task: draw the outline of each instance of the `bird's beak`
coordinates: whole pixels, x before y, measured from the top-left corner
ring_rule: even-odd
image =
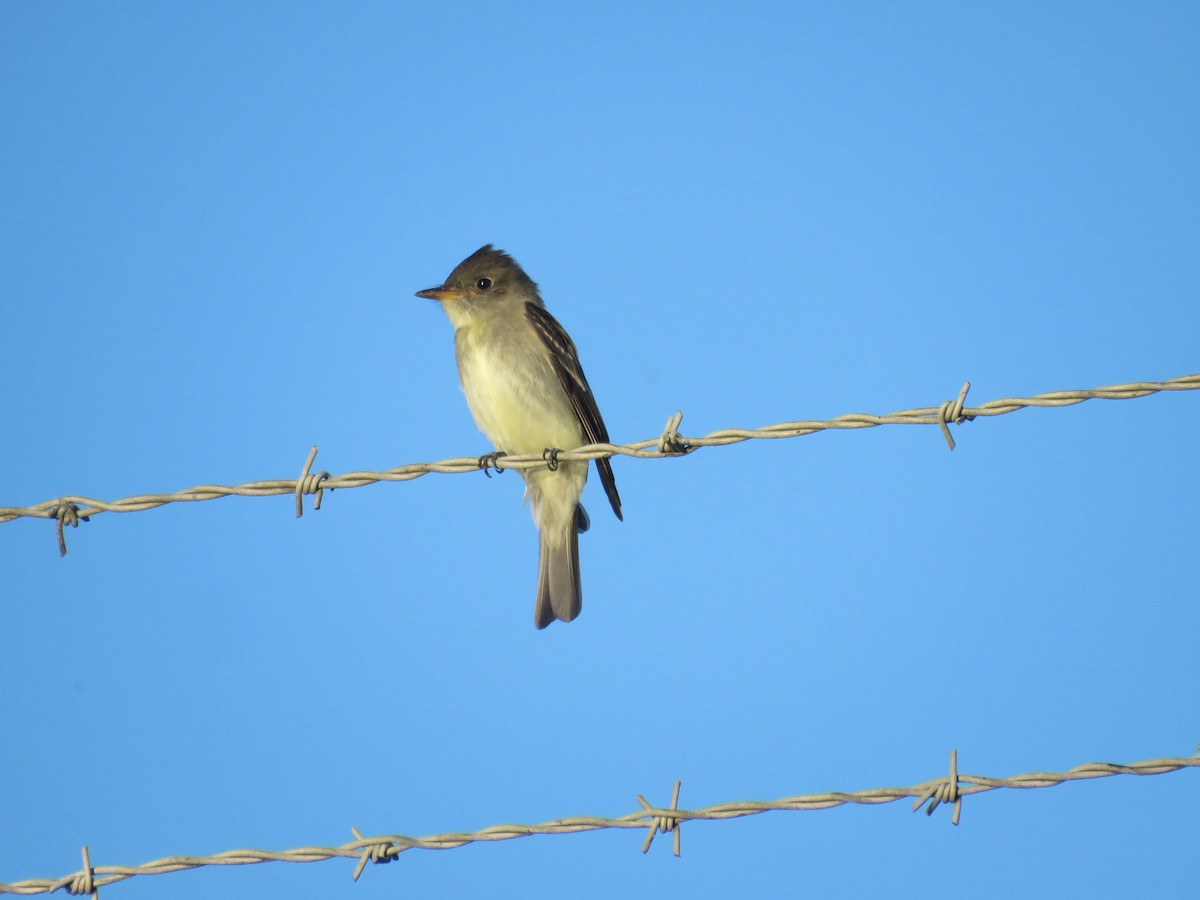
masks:
[[[443,302],[460,298],[465,296],[466,292],[457,290],[449,290],[442,287],[437,287],[416,292],[415,296],[422,298]]]

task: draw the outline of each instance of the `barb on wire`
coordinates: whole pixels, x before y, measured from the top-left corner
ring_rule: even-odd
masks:
[[[684,441],[678,430],[683,418],[682,410],[668,418],[658,442],[658,451],[665,455],[682,455],[690,452],[693,446]]]
[[[953,804],[952,822],[955,826],[959,825],[961,816],[962,796],[959,789],[960,783],[957,767],[957,750],[952,750],[950,756],[950,773],[948,777],[930,782],[928,789],[922,793],[913,804],[913,812],[917,811],[927,802],[926,816],[931,816],[938,806],[943,803]]]
[[[648,832],[641,848],[643,854],[648,852],[655,836],[659,833],[673,833],[673,855],[677,857],[681,855],[680,844],[681,835],[679,819],[673,815],[667,816],[655,815],[648,828]],[[682,782],[676,781],[673,788],[672,800],[670,809],[676,812]],[[654,807],[639,793],[636,798],[645,811],[652,811]]]
[[[64,882],[63,886],[72,897],[87,894],[94,900],[98,900],[98,885],[95,881],[90,860],[89,846],[83,845],[82,854],[83,869],[79,872],[60,880]]]
[[[390,840],[380,840],[370,841],[364,838],[355,826],[350,829],[356,840],[362,844],[362,851],[355,869],[352,875],[352,880],[357,882],[368,861],[377,864],[384,864],[392,862],[403,848],[399,848]]]
[[[1134,399],[1165,391],[1200,390],[1200,373],[1158,382],[1136,382],[1084,390],[1057,391],[1026,398],[998,399],[970,408],[963,406],[970,383],[965,383],[956,400],[943,402],[939,406],[912,409],[881,416],[855,413],[828,420],[783,422],[756,429],[723,429],[702,437],[684,438],[678,433],[682,412],[670,418],[660,436],[624,445],[594,444],[568,451],[504,456],[503,469],[523,469],[553,466],[565,461],[591,460],[619,455],[637,458],[661,458],[685,455],[703,447],[725,446],[753,439],[776,439],[798,437],[828,430],[846,430],[891,425],[937,425],[953,450],[955,446],[947,425],[1011,413],[1022,408],[1071,406],[1092,399]],[[62,537],[63,522],[73,526],[97,513],[142,511],[175,502],[193,502],[235,495],[246,496],[296,495],[298,515],[302,513],[301,498],[304,493],[316,493],[315,508],[320,508],[322,490],[360,487],[386,481],[408,481],[434,472],[452,474],[487,470],[485,459],[494,467],[499,454],[448,459],[437,462],[405,465],[383,471],[361,471],[332,476],[327,472],[309,474],[317,451],[312,449],[299,480],[263,480],[234,486],[202,485],[174,493],[133,496],[110,502],[82,496],[65,496],[27,507],[0,507],[0,523],[25,517],[57,519],[60,550],[65,555],[65,541]]]
[[[311,449],[306,461],[300,477],[297,481],[295,489],[296,511],[296,517],[300,518],[303,514],[303,495],[315,495],[314,510],[320,510],[324,490],[323,483],[331,478],[331,474],[327,470],[311,475],[310,471],[319,449],[315,444]]]
[[[965,421],[970,421],[974,419],[974,415],[965,415],[963,410],[967,393],[971,386],[969,381],[965,381],[956,400],[952,402],[947,400],[941,404],[938,411],[938,421],[943,435],[951,451],[957,447],[948,427],[948,423],[959,424]]]
[[[53,516],[56,520],[56,533],[60,557],[66,557],[67,551],[64,530],[64,524],[76,528],[81,520],[85,522],[89,521],[88,515],[81,515],[78,506],[70,502],[62,501],[52,505]]]
[[[956,825],[963,796],[1000,789],[1027,789],[1052,787],[1068,781],[1093,779],[1118,775],[1157,775],[1200,766],[1200,756],[1154,759],[1126,764],[1088,763],[1063,772],[1036,772],[1004,778],[958,775],[956,753],[951,756],[951,778],[940,777],[908,788],[881,788],[849,793],[835,792],[787,797],[773,801],[733,802],[691,810],[677,809],[680,783],[676,781],[670,809],[655,809],[639,794],[640,809],[618,818],[579,816],[558,819],[534,825],[496,825],[473,832],[439,834],[426,837],[395,835],[365,837],[354,827],[354,841],[335,847],[306,847],[283,851],[235,850],[208,856],[173,856],[134,866],[92,866],[84,848],[84,871],[55,879],[31,879],[0,885],[0,894],[32,895],[66,888],[74,893],[94,891],[100,887],[140,875],[159,874],[216,865],[246,865],[272,861],[305,863],[337,858],[357,859],[353,877],[357,879],[368,861],[384,864],[408,849],[444,850],[484,841],[501,841],[541,834],[566,834],[608,829],[649,829],[642,848],[645,852],[656,834],[673,831],[675,856],[679,854],[679,826],[685,821],[733,819],[773,811],[823,810],[847,804],[880,805],[906,798],[918,798],[918,805],[934,797],[928,814],[940,803],[954,801],[955,811],[953,820]]]

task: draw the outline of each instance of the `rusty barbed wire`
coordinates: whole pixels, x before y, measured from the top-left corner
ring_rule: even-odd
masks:
[[[675,856],[680,854],[680,827],[688,821],[733,819],[773,811],[807,811],[827,809],[847,804],[880,805],[914,797],[913,812],[928,803],[928,815],[942,802],[954,805],[952,823],[958,825],[963,796],[1000,789],[1027,789],[1053,787],[1068,781],[1097,779],[1117,775],[1157,775],[1200,766],[1200,753],[1189,757],[1151,759],[1127,764],[1087,763],[1062,772],[1034,772],[1003,778],[963,775],[957,772],[957,752],[951,751],[950,774],[908,788],[881,788],[852,792],[832,792],[786,797],[778,800],[725,803],[691,810],[677,808],[681,783],[675,782],[670,808],[654,808],[640,793],[637,797],[641,809],[616,818],[585,816],[566,817],[537,824],[502,824],[470,832],[454,832],[422,837],[391,835],[365,837],[355,828],[350,829],[356,840],[334,847],[313,846],[281,851],[239,849],[206,856],[172,856],[133,866],[92,866],[86,846],[83,850],[84,869],[56,879],[31,879],[0,885],[0,894],[32,895],[65,889],[71,894],[94,893],[101,887],[141,875],[163,874],[214,865],[248,865],[269,862],[307,863],[337,858],[357,859],[352,877],[356,881],[368,862],[387,863],[409,849],[446,850],[477,842],[510,840],[540,834],[567,834],[609,829],[644,829],[647,833],[641,849],[647,852],[656,834],[672,832]]]
[[[827,430],[847,430],[892,425],[938,425],[951,450],[956,447],[947,425],[1005,414],[1029,407],[1064,407],[1095,399],[1134,399],[1165,391],[1200,390],[1200,373],[1156,382],[1134,382],[1091,389],[1058,391],[1029,397],[992,400],[976,407],[965,407],[965,399],[971,383],[965,382],[955,401],[883,415],[853,413],[826,420],[784,422],[755,429],[732,428],[715,431],[702,437],[687,438],[678,433],[682,412],[670,417],[660,436],[624,445],[594,444],[556,454],[555,461],[589,460],[620,455],[636,458],[659,458],[685,455],[703,447],[725,446],[749,440],[799,437]],[[193,502],[229,496],[266,496],[295,494],[298,517],[303,513],[302,496],[316,494],[315,508],[319,509],[323,491],[359,487],[386,481],[407,481],[432,473],[457,474],[491,468],[517,469],[536,468],[549,465],[544,454],[511,455],[488,454],[482,457],[457,457],[436,462],[409,464],[382,471],[359,471],[334,476],[327,472],[309,474],[317,452],[315,446],[310,452],[300,477],[295,480],[264,480],[232,486],[201,485],[173,493],[146,494],[110,501],[80,496],[64,496],[27,507],[0,507],[0,524],[25,517],[55,519],[60,553],[65,556],[64,524],[74,527],[98,513],[142,511],[177,502]]]

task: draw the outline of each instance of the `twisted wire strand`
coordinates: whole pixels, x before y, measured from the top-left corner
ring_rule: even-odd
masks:
[[[831,792],[787,797],[771,801],[746,801],[721,804],[690,810],[677,808],[680,784],[675,782],[671,808],[655,808],[639,794],[640,809],[620,817],[578,816],[561,818],[537,824],[501,824],[470,832],[452,832],[416,838],[398,834],[367,837],[352,829],[355,840],[335,847],[312,846],[280,851],[238,849],[206,856],[171,856],[132,866],[91,866],[88,851],[84,847],[84,870],[55,879],[31,879],[0,885],[0,894],[31,895],[65,889],[70,893],[95,893],[100,887],[142,875],[163,874],[208,866],[257,864],[267,862],[310,863],[339,857],[359,860],[352,877],[357,880],[367,862],[386,863],[408,849],[443,850],[461,847],[475,842],[508,840],[540,834],[568,834],[607,829],[643,829],[648,832],[641,850],[647,851],[657,833],[673,832],[675,855],[679,855],[679,833],[683,822],[702,820],[725,820],[775,811],[806,811],[827,809],[847,804],[878,805],[915,797],[914,812],[929,800],[928,814],[941,802],[953,802],[956,808],[952,821],[956,825],[963,796],[1000,789],[1028,789],[1053,787],[1068,781],[1095,779],[1117,775],[1157,775],[1200,766],[1200,753],[1189,757],[1160,758],[1125,764],[1090,762],[1062,772],[1036,772],[1001,778],[957,774],[957,752],[951,752],[950,776],[939,777],[908,788],[881,788],[852,792]]]
[[[672,416],[661,436],[623,445],[594,444],[556,454],[556,461],[590,460],[618,455],[639,458],[658,458],[682,455],[702,447],[726,446],[754,439],[779,439],[803,436],[826,430],[846,430],[891,425],[938,425],[952,450],[955,444],[947,426],[978,418],[1002,415],[1030,407],[1065,407],[1093,399],[1134,399],[1165,391],[1200,390],[1200,373],[1157,382],[1142,381],[1083,390],[1058,391],[1029,397],[992,400],[974,408],[963,406],[969,382],[965,384],[956,401],[946,401],[938,406],[912,409],[881,416],[855,412],[829,420],[783,422],[754,429],[726,428],[701,437],[683,438],[677,430],[683,414]],[[299,480],[264,480],[235,485],[200,485],[173,493],[146,494],[110,501],[81,496],[64,496],[27,507],[0,507],[0,524],[24,517],[56,519],[60,550],[65,555],[64,524],[77,527],[79,521],[102,512],[136,512],[176,502],[193,502],[235,495],[252,497],[296,494],[298,515],[302,514],[301,496],[316,493],[316,508],[320,508],[321,491],[360,487],[386,481],[407,481],[432,473],[454,474],[481,470],[482,457],[461,457],[432,462],[405,465],[382,471],[361,471],[332,476],[327,472],[309,474],[317,450],[313,447]],[[524,469],[548,466],[544,454],[502,456],[502,469]]]

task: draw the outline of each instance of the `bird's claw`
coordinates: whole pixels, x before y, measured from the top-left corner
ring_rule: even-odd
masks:
[[[546,461],[549,471],[553,472],[558,470],[559,466],[558,454],[562,451],[557,448],[548,448],[543,451],[543,459]]]
[[[504,452],[497,451],[480,456],[478,460],[478,466],[489,479],[491,476],[490,469],[494,469],[499,475],[505,470],[497,463],[500,458],[507,456]]]

